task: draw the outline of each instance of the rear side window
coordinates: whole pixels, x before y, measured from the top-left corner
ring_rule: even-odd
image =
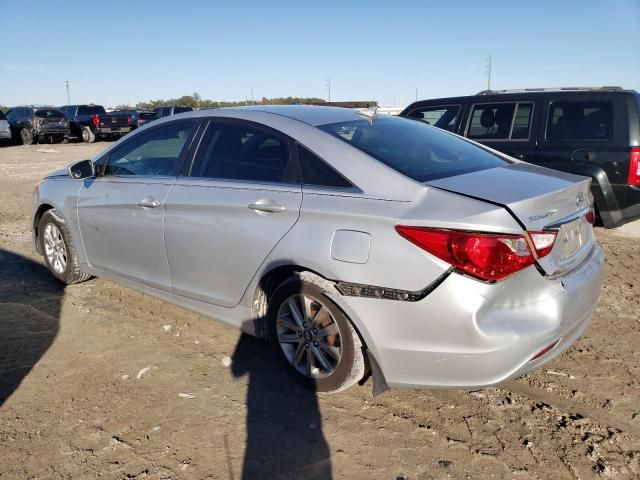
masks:
[[[228,179],[244,181],[285,183],[293,180],[289,159],[289,150],[286,139],[261,129],[245,124],[221,122],[211,122],[203,136],[195,159],[190,172],[190,176],[203,178]]]
[[[179,122],[138,134],[130,141],[125,143],[110,154],[104,173],[108,176],[170,176],[175,175],[178,168],[180,159],[188,145],[188,141],[194,129],[194,123]]]
[[[321,125],[318,128],[340,139],[385,164],[402,174],[415,180],[421,182],[507,165],[509,162],[467,141],[440,129],[431,127],[423,123],[404,118],[387,116],[372,120],[366,119]]]
[[[53,109],[41,109],[43,110],[38,110],[35,112],[35,116],[39,118],[52,119],[59,119],[63,118],[63,114],[61,111]]]
[[[460,111],[460,105],[450,105],[448,106],[442,106],[421,108],[417,110],[412,111],[408,116],[433,126],[449,131],[453,131]]]
[[[77,115],[99,115],[104,114],[106,113],[103,107],[98,105],[99,106],[93,106],[87,105],[89,106],[79,106],[77,111]]]
[[[512,120],[516,105],[515,103],[500,103],[498,104],[491,104],[475,105],[472,110],[469,127],[468,128],[467,137],[480,140],[506,140],[509,138]]]
[[[301,167],[303,183],[306,185],[340,188],[347,188],[352,187],[352,184],[325,162],[316,155],[303,146],[299,145],[297,147],[299,161]]]
[[[548,140],[604,140],[610,138],[611,132],[611,104],[607,102],[588,102],[572,101],[570,102],[553,102],[549,108],[546,136]]]

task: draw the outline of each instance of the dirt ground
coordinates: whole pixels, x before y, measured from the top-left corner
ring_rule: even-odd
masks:
[[[0,479],[90,478],[133,479],[346,478],[350,479],[533,478],[640,478],[640,238],[634,225],[621,232],[596,231],[606,251],[606,280],[595,316],[586,333],[572,348],[534,373],[500,387],[474,391],[391,390],[373,399],[370,382],[335,396],[316,396],[298,388],[277,368],[266,346],[218,323],[99,278],[66,288],[53,280],[31,248],[28,221],[33,185],[47,172],[74,160],[91,157],[108,144],[0,147]]]

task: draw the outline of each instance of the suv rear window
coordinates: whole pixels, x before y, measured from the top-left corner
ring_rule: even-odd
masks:
[[[611,130],[611,104],[607,102],[564,101],[566,102],[554,102],[550,105],[547,123],[546,139],[551,140],[602,140],[610,138]]]
[[[52,118],[63,118],[64,116],[62,112],[58,110],[50,109],[44,109],[40,110],[36,110],[35,115],[36,117],[41,118],[49,119]]]
[[[98,106],[79,106],[78,108],[77,115],[95,115],[106,114],[105,110],[102,106],[96,105]]]
[[[440,129],[429,126],[420,122],[398,117],[380,117],[372,121],[367,119],[321,125],[318,128],[342,140],[385,164],[398,172],[419,182],[423,182],[506,165],[507,161],[473,144]]]
[[[157,116],[158,115],[154,112],[140,112],[139,114],[138,112],[138,117],[142,119],[147,119],[156,118]]]

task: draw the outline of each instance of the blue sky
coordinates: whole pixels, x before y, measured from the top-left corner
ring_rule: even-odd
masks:
[[[326,78],[331,78],[331,100],[377,100],[384,106],[402,106],[414,100],[416,87],[420,98],[470,94],[486,88],[485,64],[490,51],[493,56],[492,88],[616,85],[640,90],[640,0],[620,0],[605,2],[583,0],[520,2],[514,1],[473,2],[397,1],[202,1],[130,0],[45,2],[0,0],[0,104],[66,104],[65,79],[70,81],[72,102],[93,102],[111,106],[159,98],[169,98],[198,92],[202,97],[217,100],[240,100],[249,97],[253,88],[254,97],[299,96],[327,97]]]

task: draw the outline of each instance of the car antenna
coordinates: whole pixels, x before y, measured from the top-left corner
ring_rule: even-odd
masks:
[[[377,105],[372,105],[367,108],[357,110],[357,113],[364,116],[368,118],[372,121],[377,117],[377,113],[378,107]]]

